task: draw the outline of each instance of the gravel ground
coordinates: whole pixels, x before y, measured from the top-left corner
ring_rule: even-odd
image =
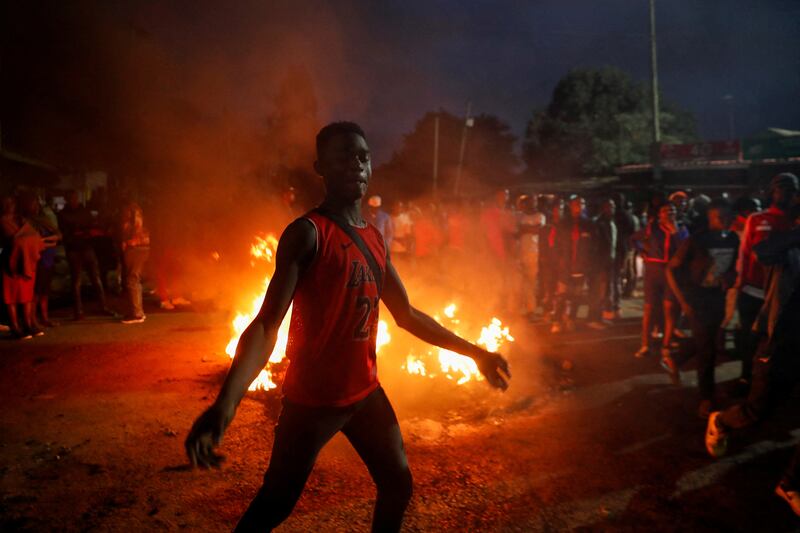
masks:
[[[404,527],[405,531],[793,531],[800,525],[772,491],[800,436],[797,396],[770,420],[733,443],[730,457],[713,463],[704,453],[702,437],[705,424],[695,416],[697,399],[690,367],[684,374],[684,387],[672,387],[655,360],[635,360],[631,355],[638,344],[634,318],[608,330],[551,337],[539,327],[516,325],[517,342],[509,355],[515,378],[506,394],[491,391],[482,383],[462,385],[404,375],[390,360],[381,361],[381,378],[400,418],[416,488]],[[0,530],[5,531],[230,531],[258,487],[267,461],[279,405],[276,393],[251,394],[244,400],[220,450],[228,459],[219,471],[188,470],[181,444],[193,419],[209,403],[228,365],[221,351],[228,337],[227,317],[219,313],[152,313],[144,324],[124,326],[102,318],[60,325],[44,337],[22,342],[0,341]],[[345,439],[337,436],[323,451],[298,506],[279,531],[368,531],[374,492],[368,473]],[[720,362],[718,381],[730,380],[738,374],[738,363]],[[722,383],[720,400],[726,401],[727,383]],[[635,300],[625,313],[635,318]]]

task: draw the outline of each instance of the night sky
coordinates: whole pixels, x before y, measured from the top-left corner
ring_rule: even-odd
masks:
[[[475,112],[499,115],[521,136],[533,109],[545,106],[556,83],[570,68],[615,65],[643,81],[649,76],[648,0],[424,1],[289,2],[74,2],[68,3],[6,2],[3,19],[3,129],[5,143],[18,149],[40,150],[26,129],[35,122],[40,135],[62,136],[72,128],[97,136],[128,119],[103,115],[110,109],[136,108],[137,94],[151,101],[163,94],[181,94],[200,108],[232,110],[243,121],[260,119],[269,107],[269,96],[286,67],[303,65],[315,82],[321,121],[349,118],[361,122],[370,135],[378,163],[386,158],[424,112],[441,107],[460,115],[470,99]],[[728,108],[723,96],[733,94],[737,136],[746,136],[771,126],[800,130],[800,0],[660,0],[657,4],[660,79],[663,97],[695,112],[700,136],[711,140],[728,137]],[[75,123],[86,116],[90,126]]]

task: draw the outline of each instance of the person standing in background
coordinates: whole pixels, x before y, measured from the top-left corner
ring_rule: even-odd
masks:
[[[128,307],[127,314],[122,320],[122,324],[132,324],[144,322],[146,317],[143,310],[141,277],[144,265],[148,257],[150,248],[150,238],[149,233],[144,224],[142,211],[139,205],[131,200],[126,200],[123,204],[120,214],[119,229],[119,240],[123,261],[125,290]]]
[[[614,220],[616,208],[614,200],[609,198],[600,205],[600,214],[593,220],[595,235],[594,239],[595,257],[592,262],[589,284],[592,296],[589,308],[589,321],[587,325],[593,329],[603,329],[615,316],[614,310],[615,300],[618,304],[618,288],[615,275],[617,263],[616,262],[618,231]]]
[[[495,192],[492,203],[483,209],[480,216],[480,220],[489,254],[490,265],[500,280],[500,288],[498,294],[498,300],[495,304],[496,309],[512,313],[517,311],[514,307],[515,298],[513,293],[514,285],[512,277],[505,275],[515,267],[512,260],[513,252],[510,245],[516,232],[516,221],[513,213],[509,208],[510,195],[508,189],[500,189]]]
[[[57,219],[51,218],[44,213],[38,198],[33,194],[26,194],[21,197],[21,205],[22,215],[25,219],[39,234],[43,238],[53,245],[42,250],[37,266],[34,288],[34,302],[33,319],[39,330],[42,326],[49,327],[54,327],[59,324],[50,320],[49,313],[49,299],[56,256],[56,242],[62,238],[57,225]]]
[[[522,276],[521,291],[522,309],[528,319],[533,321],[538,304],[538,293],[540,232],[545,223],[545,215],[538,210],[535,197],[523,195],[517,199],[518,214],[519,257]]]
[[[569,198],[569,215],[557,225],[556,245],[558,261],[555,320],[551,327],[551,334],[574,330],[578,312],[591,268],[593,250],[592,241],[595,235],[595,226],[585,213],[586,205],[584,197],[574,195]]]
[[[554,316],[555,297],[558,269],[558,258],[556,246],[557,228],[563,218],[564,202],[561,197],[552,197],[549,206],[549,218],[541,228],[539,242],[540,266],[541,304],[545,313]]]
[[[708,221],[707,229],[691,235],[681,245],[669,262],[665,272],[668,284],[690,322],[692,333],[693,353],[698,362],[698,383],[701,399],[697,414],[705,420],[715,409],[715,382],[714,375],[717,353],[721,351],[717,338],[725,312],[726,290],[732,286],[736,278],[735,266],[739,243],[737,235],[728,229],[732,218],[730,204],[721,198],[711,203],[707,211]],[[662,366],[667,369],[675,383],[679,382],[678,363],[666,352],[662,358]]]
[[[55,238],[43,239],[35,229],[18,213],[16,199],[7,196],[2,203],[2,217],[0,217],[0,234],[3,252],[2,265],[3,300],[6,305],[13,337],[19,340],[24,340],[45,334],[36,324],[33,307],[35,278],[39,257],[42,250],[55,245]],[[23,310],[22,321],[19,320],[18,308],[21,304]]]
[[[799,194],[798,178],[790,173],[782,173],[772,179],[769,190],[771,205],[764,211],[753,213],[747,218],[742,235],[737,264],[738,276],[735,287],[738,292],[737,305],[740,321],[740,336],[736,347],[741,346],[740,355],[742,359],[742,373],[740,377],[740,388],[747,389],[752,378],[753,359],[757,345],[757,340],[752,332],[753,325],[764,302],[766,285],[766,269],[753,251],[753,247],[776,232],[787,231],[791,228],[792,222],[789,212]]]
[[[649,340],[657,308],[663,308],[664,321],[662,355],[669,355],[670,345],[676,319],[675,310],[677,302],[673,293],[667,283],[665,270],[666,265],[681,243],[689,234],[685,227],[677,224],[677,210],[672,203],[664,203],[657,207],[657,217],[652,220],[634,236],[633,240],[642,251],[645,265],[644,278],[644,308],[643,312],[640,349],[633,355],[639,359],[649,354]]]
[[[617,229],[617,242],[616,265],[615,271],[617,288],[617,298],[614,304],[614,318],[619,318],[620,304],[620,298],[631,298],[636,284],[636,273],[635,250],[631,242],[631,238],[639,229],[639,220],[633,213],[633,204],[625,199],[624,194],[619,193],[616,198],[616,209],[614,219]]]
[[[93,222],[90,211],[80,203],[78,192],[74,190],[69,190],[66,196],[67,203],[64,208],[58,215],[58,224],[63,236],[63,241],[69,265],[73,296],[74,316],[75,320],[82,320],[84,316],[81,293],[81,280],[83,269],[87,268],[90,281],[97,295],[104,313],[112,316],[116,315],[108,307],[104,288],[100,278],[98,259],[91,245],[90,239]]]
[[[392,218],[387,212],[382,209],[382,198],[377,195],[373,195],[368,200],[368,207],[366,214],[368,221],[378,228],[386,243],[390,248],[394,237],[394,228]]]

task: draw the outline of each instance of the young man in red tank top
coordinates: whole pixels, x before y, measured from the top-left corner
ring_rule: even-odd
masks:
[[[264,483],[237,526],[236,531],[269,531],[288,517],[300,495],[321,448],[340,430],[349,440],[367,466],[378,488],[372,526],[373,531],[398,531],[412,492],[412,481],[397,420],[377,377],[375,350],[379,299],[383,300],[399,326],[427,342],[472,357],[491,386],[506,389],[509,369],[503,357],[486,351],[456,336],[411,304],[377,229],[363,221],[361,206],[371,175],[370,153],[363,130],[357,124],[342,122],[328,125],[318,133],[315,169],[325,182],[326,196],[320,208],[292,222],[281,236],[277,251],[276,268],[259,315],[242,334],[233,363],[215,402],[195,421],[185,444],[191,463],[204,467],[219,466],[213,448],[218,445],[251,381],[258,375],[275,344],[278,329],[290,304],[294,301],[287,352],[290,361],[283,387],[283,406],[276,428],[271,458]],[[365,253],[331,217],[347,223],[362,239],[381,271],[374,272]]]

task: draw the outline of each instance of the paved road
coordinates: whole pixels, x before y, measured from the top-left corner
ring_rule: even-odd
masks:
[[[517,341],[510,356],[515,376],[511,389],[503,395],[481,385],[465,386],[407,376],[394,369],[392,360],[381,361],[381,377],[400,418],[415,482],[415,494],[404,528],[409,531],[793,531],[800,524],[772,491],[800,435],[797,397],[765,424],[736,440],[729,458],[714,462],[705,455],[702,439],[704,422],[695,417],[697,400],[692,369],[683,372],[684,387],[674,388],[654,360],[635,360],[631,355],[639,343],[633,318],[604,332],[581,332],[555,337],[531,327],[517,326]],[[181,444],[191,420],[209,401],[228,364],[219,352],[227,337],[226,317],[215,314],[152,314],[144,325],[125,326],[101,320],[61,326],[43,338],[22,343],[0,342],[0,398],[4,405],[0,420],[0,530],[157,530],[228,531],[255,491],[266,463],[278,406],[275,395],[251,395],[243,403],[221,449],[229,458],[220,472],[186,471]],[[336,437],[324,451],[293,516],[282,526],[281,531],[367,531],[374,492],[366,470],[343,438]],[[722,383],[737,376],[738,363],[722,361],[717,375]],[[626,311],[635,316],[635,304]]]

